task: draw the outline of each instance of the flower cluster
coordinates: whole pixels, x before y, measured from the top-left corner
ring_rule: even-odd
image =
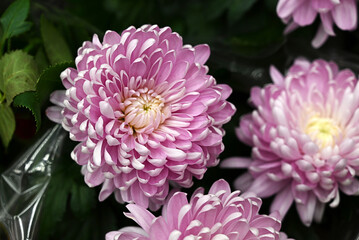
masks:
[[[234,105],[226,101],[232,91],[228,85],[217,84],[214,78],[207,74],[209,68],[204,65],[210,54],[208,45],[198,45],[194,47],[182,44],[182,38],[168,27],[160,28],[155,25],[146,25],[137,29],[131,26],[120,35],[112,31],[107,31],[101,43],[95,34],[91,43],[87,40],[78,51],[75,68],[67,68],[60,76],[67,91],[57,91],[52,94],[51,101],[56,105],[47,110],[48,117],[54,121],[62,124],[63,128],[70,132],[70,139],[80,142],[70,155],[82,168],[86,183],[91,187],[103,184],[99,199],[104,201],[114,190],[117,201],[134,202],[142,206],[155,208],[157,203],[163,202],[168,193],[169,180],[183,187],[191,187],[193,175],[200,180],[208,167],[218,165],[218,156],[224,149],[222,139],[224,132],[222,125],[230,120],[235,111]]]
[[[126,227],[106,235],[107,240],[144,239],[229,239],[244,240],[261,239],[286,240],[286,235],[280,232],[281,221],[294,201],[303,224],[310,225],[314,220],[321,221],[326,203],[335,208],[339,203],[340,190],[349,196],[359,194],[359,136],[356,125],[359,120],[359,84],[354,74],[348,70],[340,71],[335,63],[318,60],[311,62],[301,59],[296,60],[285,76],[272,66],[270,70],[273,83],[265,86],[252,88],[250,100],[256,108],[253,112],[242,117],[237,132],[239,139],[252,147],[252,158],[233,157],[222,162],[222,167],[235,167],[248,168],[249,172],[239,177],[235,182],[236,188],[248,191],[240,196],[240,191],[232,192],[227,182],[223,180],[216,181],[206,195],[203,189],[197,189],[189,201],[184,192],[176,192],[167,199],[170,183],[183,187],[191,187],[194,177],[201,180],[208,167],[218,165],[218,157],[224,148],[222,141],[224,135],[223,124],[229,121],[236,109],[227,99],[231,93],[231,87],[217,83],[208,73],[208,67],[204,65],[210,54],[209,47],[205,45],[192,46],[183,44],[180,36],[167,27],[145,25],[140,28],[130,27],[121,34],[107,30],[102,43],[95,34],[93,40],[84,43],[78,51],[75,68],[69,68],[62,72],[61,78],[66,90],[56,91],[51,95],[51,101],[56,105],[46,109],[49,119],[61,124],[69,133],[72,140],[80,142],[70,155],[82,168],[86,183],[91,187],[102,184],[99,200],[103,200],[113,193],[119,202],[129,202],[127,216],[137,222],[141,227]],[[293,19],[294,25],[304,26],[313,22],[319,12],[323,24],[313,44],[320,46],[328,35],[333,35],[333,21],[342,29],[350,30],[356,27],[356,6],[354,0],[333,1],[279,0],[277,12],[286,21]],[[275,195],[270,216],[258,214],[262,201],[257,197],[267,197]],[[146,209],[157,209],[164,203],[162,216],[156,217]]]
[[[273,212],[278,210],[283,217],[294,200],[303,224],[310,225],[313,219],[320,221],[326,203],[332,201],[330,206],[334,207],[339,204],[339,190],[348,195],[354,195],[359,194],[359,182],[356,178],[359,173],[359,133],[357,125],[359,121],[359,84],[354,74],[348,70],[339,71],[336,64],[322,60],[311,62],[299,59],[294,64],[284,78],[273,66],[271,70],[271,75],[274,83],[268,85],[263,88],[256,87],[251,90],[251,101],[256,108],[252,113],[242,117],[237,133],[238,137],[244,142],[252,146],[252,159],[232,158],[224,162],[222,166],[227,167],[248,167],[250,172],[240,177],[236,182],[237,188],[249,187],[249,191],[257,193],[259,197],[266,197],[276,195],[271,207]]]
[[[258,214],[261,204],[261,200],[256,197],[248,195],[239,196],[240,192],[236,191],[232,192],[227,182],[223,180],[218,180],[211,187],[208,194],[204,194],[202,189],[197,189],[188,202],[186,194],[182,192],[178,192],[173,195],[164,206],[162,216],[156,217],[151,213],[142,207],[132,204],[127,206],[130,212],[125,215],[137,222],[140,227],[126,227],[119,230],[107,233],[106,240],[123,240],[128,239],[151,240],[199,239],[208,240],[252,240],[256,239],[277,240],[287,240],[286,234],[279,232],[281,224],[274,216],[269,216]]]
[[[315,47],[320,47],[326,40],[330,36],[334,36],[333,23],[339,28],[343,30],[354,30],[357,26],[357,13],[356,0],[279,0],[277,7],[277,14],[285,23],[289,23],[286,32],[288,32],[300,26],[304,26],[312,24],[318,15],[320,16],[321,24],[317,33],[311,44]]]

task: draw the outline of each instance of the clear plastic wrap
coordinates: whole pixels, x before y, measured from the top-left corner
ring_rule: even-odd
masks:
[[[33,239],[37,220],[40,210],[44,193],[50,180],[54,160],[59,157],[60,151],[64,141],[66,133],[59,124],[48,131],[37,141],[7,170],[1,175],[0,182],[0,240],[8,239],[15,240],[29,240]]]

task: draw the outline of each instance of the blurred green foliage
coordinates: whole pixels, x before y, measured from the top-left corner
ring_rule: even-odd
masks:
[[[24,87],[14,93],[10,93],[1,86],[9,78],[0,81],[0,133],[4,144],[0,146],[0,170],[4,170],[14,160],[20,149],[27,149],[36,133],[33,129],[39,128],[38,134],[42,133],[51,125],[44,115],[44,109],[50,105],[48,99],[51,92],[62,87],[59,75],[65,68],[72,66],[78,48],[95,33],[101,37],[109,29],[120,32],[132,25],[138,27],[144,24],[157,24],[161,27],[169,26],[183,37],[185,44],[209,43],[212,53],[208,63],[210,73],[216,78],[218,83],[227,83],[235,90],[229,100],[237,106],[237,112],[231,122],[225,126],[226,134],[224,141],[226,149],[220,158],[232,156],[249,156],[250,149],[238,141],[233,130],[238,124],[240,116],[252,110],[247,102],[250,88],[257,85],[262,86],[270,81],[268,71],[270,65],[274,65],[283,72],[299,55],[310,59],[323,58],[336,61],[342,67],[348,67],[359,73],[359,32],[344,32],[336,31],[337,37],[329,39],[321,49],[317,50],[311,47],[310,42],[318,26],[317,22],[312,26],[297,30],[288,36],[283,35],[284,26],[276,14],[277,0],[195,0],[191,1],[175,0],[105,0],[101,1],[91,0],[18,0],[14,1],[2,0],[0,4],[0,66],[16,61],[7,59],[10,55],[18,54],[30,61],[32,67],[22,69],[27,79],[31,77],[35,85],[30,88]],[[103,239],[106,232],[125,226],[136,224],[123,216],[124,206],[116,202],[113,196],[103,202],[97,200],[99,188],[90,189],[85,185],[78,166],[70,158],[71,145],[57,164],[45,198],[38,231],[38,239],[88,240],[93,239]],[[344,196],[343,203],[336,209],[326,209],[323,223],[307,228],[301,224],[294,208],[291,209],[283,224],[283,230],[290,236],[299,240],[336,239],[353,239],[358,232],[356,224],[359,219],[359,202],[357,197],[348,198]],[[202,186],[207,188],[217,179],[224,178],[230,182],[242,172],[238,170],[227,170],[217,167],[208,170],[203,180],[196,180],[194,186],[186,191],[190,193],[197,187]],[[16,133],[14,126],[24,124],[24,117],[32,121],[34,126],[25,128],[30,134]],[[267,212],[271,199],[264,199],[262,214]]]

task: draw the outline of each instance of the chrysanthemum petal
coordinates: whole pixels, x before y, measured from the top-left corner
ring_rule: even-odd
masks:
[[[335,36],[332,26],[334,22],[341,30],[354,30],[357,26],[357,5],[355,0],[304,0],[279,0],[277,7],[277,15],[286,23],[288,23],[288,27],[285,31],[286,34],[290,32],[298,26],[305,26],[313,23],[319,13],[322,23],[315,37],[312,42],[313,47],[318,48],[325,42],[329,35]]]
[[[185,187],[191,186],[193,177],[202,178],[207,168],[218,164],[218,156],[223,150],[222,138],[224,134],[222,125],[230,120],[235,111],[234,106],[226,101],[232,91],[228,84],[217,85],[215,79],[208,74],[208,67],[204,65],[210,54],[209,46],[205,44],[195,46],[183,45],[182,37],[168,27],[160,28],[156,25],[145,25],[137,29],[131,26],[120,34],[113,31],[106,31],[102,43],[96,34],[91,41],[87,41],[80,47],[75,61],[77,69],[69,68],[63,71],[60,76],[66,91],[57,91],[52,94],[51,101],[58,106],[47,108],[47,114],[50,119],[62,125],[72,140],[81,142],[70,155],[78,164],[82,165],[86,183],[91,187],[104,184],[99,196],[99,200],[105,200],[113,191],[120,202],[134,202],[144,207],[152,206],[157,208],[164,202],[169,190],[169,179]]]
[[[334,7],[332,14],[334,20],[338,27],[344,30],[352,30],[356,28],[357,22],[357,18],[356,1],[352,0],[346,0],[341,2],[341,3]]]
[[[124,214],[134,220],[142,227],[141,231],[137,228],[130,228],[126,227],[114,232],[111,232],[106,235],[106,240],[117,240],[128,239],[129,236],[140,237],[144,236],[145,240],[169,239],[173,240],[180,239],[214,239],[218,240],[233,239],[249,240],[258,239],[273,239],[289,240],[285,234],[280,233],[281,222],[272,213],[270,216],[262,215],[258,213],[261,203],[260,199],[249,194],[239,196],[239,191],[232,192],[228,183],[222,179],[215,182],[210,189],[208,194],[204,194],[203,189],[197,189],[188,202],[185,193],[181,192],[174,193],[165,204],[162,212],[162,216],[155,217],[147,210],[142,207],[131,204],[127,206],[131,212]]]
[[[252,114],[245,115],[241,119],[239,128],[236,132],[240,140],[252,146],[252,160],[248,162],[240,158],[233,157],[223,162],[221,167],[248,168],[249,172],[239,177],[235,182],[235,186],[242,190],[252,191],[262,197],[275,196],[270,211],[278,211],[283,218],[294,200],[299,214],[304,224],[310,225],[313,218],[320,219],[323,214],[325,204],[329,202],[331,207],[337,206],[340,201],[339,189],[347,195],[357,195],[359,188],[358,180],[359,164],[356,160],[359,155],[357,148],[359,141],[357,128],[354,123],[358,118],[357,109],[358,105],[357,101],[358,81],[351,70],[339,70],[337,64],[318,59],[312,62],[302,59],[297,59],[284,78],[271,67],[273,83],[262,88],[254,87],[251,92],[251,98],[256,108]]]
[[[139,224],[147,233],[150,228],[152,222],[155,218],[152,214],[142,207],[134,204],[129,204],[125,207],[131,212],[131,218]]]

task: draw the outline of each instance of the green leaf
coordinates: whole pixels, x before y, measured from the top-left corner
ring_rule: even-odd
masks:
[[[6,149],[10,141],[11,140],[15,130],[15,118],[12,110],[10,107],[10,106],[4,104],[0,104],[0,135],[3,145],[4,145]]]
[[[69,48],[62,35],[45,17],[41,17],[41,26],[40,28],[42,37],[44,44],[45,50],[49,59],[51,63],[51,64],[55,64],[67,61],[73,61],[73,58]]]
[[[63,86],[60,77],[61,72],[65,70],[66,68],[70,67],[74,67],[74,63],[72,62],[64,62],[49,67],[43,71],[39,78],[36,88],[37,88],[38,98],[41,104],[42,104],[48,100],[49,96],[54,90],[63,88]]]
[[[204,10],[209,20],[212,20],[216,18],[222,14],[230,5],[232,1],[233,0],[213,0],[208,2],[208,5]]]
[[[275,13],[276,13],[276,7],[278,3],[278,0],[268,0],[264,1],[264,2],[268,9],[269,9]]]
[[[35,119],[36,123],[36,127],[37,131],[38,131],[41,125],[41,111],[40,104],[37,98],[36,93],[37,92],[31,91],[27,91],[29,92],[25,92],[18,95],[14,98],[13,105],[16,107],[23,107],[27,109],[31,112]]]
[[[257,1],[258,0],[233,0],[232,4],[229,8],[228,16],[228,20],[230,24],[233,24],[241,18]]]
[[[39,47],[35,55],[35,61],[36,61],[39,68],[40,72],[42,72],[47,68],[49,67],[49,63],[45,53],[45,51],[43,47]]]
[[[4,40],[13,36],[15,36],[25,32],[29,30],[31,26],[32,25],[24,20],[27,18],[29,12],[30,2],[29,0],[16,0],[7,8],[3,14],[0,19],[3,29],[3,40]]]
[[[11,36],[10,37],[19,35],[30,30],[32,26],[32,23],[30,22],[23,22],[22,24],[17,27],[18,28],[13,31]]]
[[[79,216],[83,216],[87,213],[91,211],[94,207],[96,203],[96,197],[95,190],[88,187],[83,184],[82,185],[78,185],[74,184],[72,187],[71,192],[71,208],[74,213]]]
[[[14,97],[19,94],[28,91],[33,91],[36,89],[36,85],[38,74],[37,65],[33,57],[19,50],[6,54],[0,59],[0,89],[5,95],[8,105],[12,102]]]
[[[3,28],[1,24],[0,25],[0,39],[2,39],[3,35]]]
[[[56,225],[62,220],[64,215],[66,211],[67,202],[70,190],[73,183],[73,178],[72,180],[71,175],[67,176],[65,171],[61,171],[55,173],[52,177],[44,199],[43,207],[43,211],[41,215],[40,222],[41,229],[42,239],[48,239],[48,237],[55,228],[56,230]]]
[[[81,230],[84,223],[83,220],[87,222],[88,218],[97,213],[93,209],[97,203],[96,198],[96,190],[88,188],[83,181],[83,177],[80,172],[81,167],[69,158],[70,152],[74,145],[71,141],[65,143],[65,145],[61,153],[62,159],[58,159],[59,161],[54,163],[54,171],[43,202],[43,209],[39,219],[39,239],[56,239],[56,235],[60,232],[58,229],[63,227],[68,228],[67,232],[63,234],[62,239],[66,239],[64,236],[73,231],[74,235],[78,235]],[[70,227],[76,226],[80,221],[81,222],[80,226],[74,230]],[[77,213],[82,214],[86,215],[77,215]],[[80,239],[78,238],[69,238],[72,239]]]

